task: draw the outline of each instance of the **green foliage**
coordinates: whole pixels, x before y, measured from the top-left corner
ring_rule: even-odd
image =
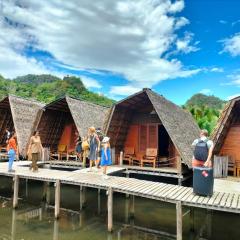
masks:
[[[211,134],[216,125],[222,109],[223,109],[225,103],[226,102],[214,96],[208,96],[201,94],[196,94],[189,99],[183,107],[183,108],[188,110],[192,115],[197,122],[200,128],[203,129],[207,129],[209,132]]]
[[[32,98],[36,99],[42,102],[48,103],[53,101],[60,97],[67,95],[73,97],[88,101],[99,104],[105,106],[111,106],[114,102],[114,101],[106,97],[92,92],[87,89],[82,82],[80,78],[72,76],[67,76],[62,79],[55,76],[45,74],[41,75],[35,75],[29,74],[29,75],[18,77],[12,80],[4,79],[0,74],[0,100],[8,94],[11,94],[23,97]]]

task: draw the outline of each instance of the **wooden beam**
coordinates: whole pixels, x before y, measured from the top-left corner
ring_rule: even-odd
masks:
[[[60,193],[60,180],[56,180],[55,187],[55,217],[56,219],[59,218],[60,210],[60,196],[61,198]]]
[[[16,208],[18,205],[18,201],[19,185],[19,176],[17,175],[15,175],[13,180],[14,182],[14,187],[13,202],[13,208]]]
[[[120,154],[119,165],[122,166],[123,164],[123,151],[121,151]]]
[[[176,204],[176,239],[178,240],[182,240],[182,226],[183,228],[182,219],[182,205],[181,201],[178,201]]]
[[[113,191],[111,187],[110,187],[107,192],[108,198],[108,204],[107,202],[108,210],[108,231],[111,232],[112,232],[113,228]]]

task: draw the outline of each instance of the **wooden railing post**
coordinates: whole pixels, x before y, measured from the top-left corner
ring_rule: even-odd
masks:
[[[55,187],[55,218],[59,218],[60,210],[60,196],[61,198],[60,193],[60,180],[56,180]]]
[[[86,191],[85,187],[81,186],[80,187],[80,211],[83,210],[83,209],[85,205],[86,198],[85,193],[86,195]]]
[[[120,152],[119,165],[122,166],[123,164],[123,151]]]
[[[183,221],[182,216],[182,205],[181,201],[178,201],[176,204],[176,239],[178,240],[182,240],[182,219]]]
[[[15,175],[13,181],[14,179],[14,186],[13,201],[13,208],[16,208],[18,205],[18,201],[19,185],[19,176],[17,175]]]
[[[107,203],[108,207],[108,231],[111,232],[112,232],[113,228],[113,191],[111,187],[110,187],[107,192],[108,198],[108,205]]]

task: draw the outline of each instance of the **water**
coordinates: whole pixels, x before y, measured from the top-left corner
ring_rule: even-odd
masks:
[[[17,210],[12,209],[12,201],[5,199],[0,199],[0,239],[25,240],[46,240],[50,239],[59,240],[71,240],[75,239],[88,240],[165,240],[175,239],[175,205],[135,197],[134,206],[134,219],[131,214],[131,198],[126,198],[124,194],[118,194],[114,193],[114,214],[113,218],[114,230],[112,234],[107,233],[107,211],[106,207],[107,199],[104,191],[99,195],[97,190],[91,189],[86,189],[86,202],[84,210],[79,213],[79,198],[80,194],[79,187],[75,186],[62,185],[61,192],[61,207],[67,209],[61,211],[60,219],[57,222],[54,218],[54,212],[52,208],[47,206],[42,202],[43,192],[43,183],[36,181],[30,181],[20,180],[20,198],[21,198],[19,206]],[[206,210],[194,209],[194,221],[195,233],[191,232],[190,227],[190,217],[188,213],[184,217],[183,228],[184,240],[192,239],[197,240],[209,239],[214,240],[232,240],[239,239],[240,233],[240,216],[236,214],[232,214],[217,212],[207,212]],[[4,197],[11,197],[12,193],[12,178],[0,177],[0,195]],[[49,189],[50,195],[49,204],[53,206],[54,198],[54,186],[50,184]],[[184,208],[183,213],[187,212],[189,208]]]

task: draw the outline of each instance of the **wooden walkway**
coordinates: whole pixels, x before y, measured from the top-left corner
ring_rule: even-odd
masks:
[[[7,163],[0,163],[0,175],[8,176],[14,178],[14,189],[13,206],[16,207],[18,200],[18,190],[19,178],[26,179],[32,179],[45,182],[55,182],[55,216],[58,218],[60,206],[60,184],[78,185],[82,188],[86,187],[106,190],[108,195],[108,210],[109,214],[108,219],[108,228],[111,232],[112,226],[112,201],[113,193],[117,192],[165,202],[176,204],[177,214],[177,226],[178,231],[177,236],[181,236],[182,222],[182,206],[186,206],[202,208],[215,210],[234,213],[240,213],[240,193],[215,191],[212,197],[208,197],[198,196],[194,194],[192,188],[175,185],[142,180],[133,178],[119,177],[111,176],[108,180],[103,179],[100,173],[90,172],[79,170],[70,172],[66,171],[46,169],[41,169],[36,173],[31,172],[26,166],[26,162],[16,162],[14,166],[16,171],[10,174],[7,170]]]

